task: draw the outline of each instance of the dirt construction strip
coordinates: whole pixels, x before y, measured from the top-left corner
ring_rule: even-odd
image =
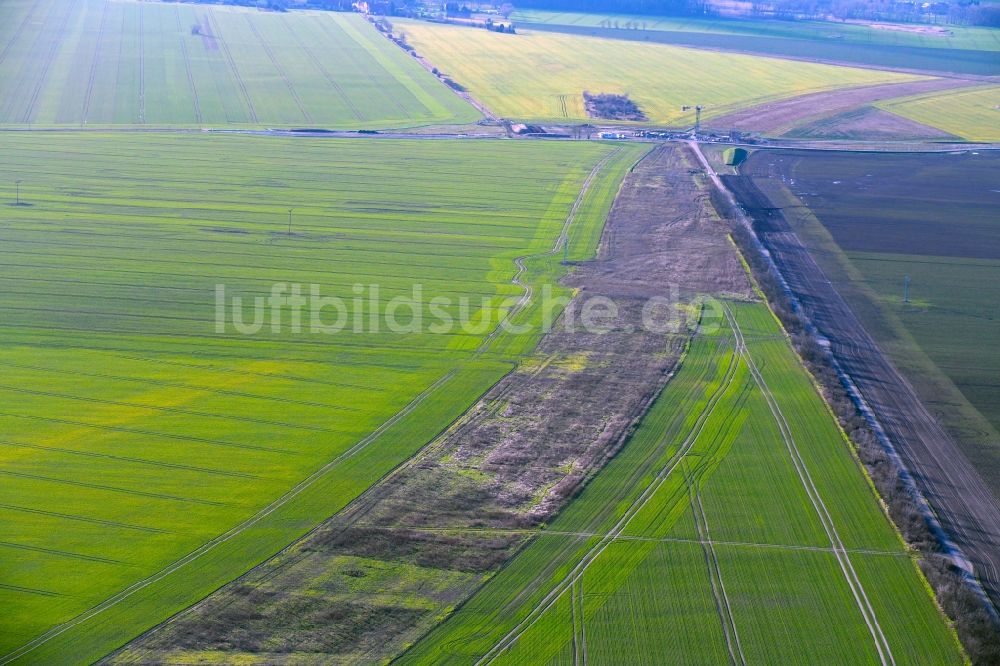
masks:
[[[598,332],[569,325],[565,316],[543,337],[533,355],[500,382],[446,432],[411,459],[301,541],[107,659],[112,663],[191,663],[208,650],[233,658],[252,653],[265,663],[280,663],[290,654],[305,650],[324,663],[382,663],[403,652],[492,575],[615,453],[667,381],[689,334],[680,321],[675,334],[641,328],[643,306],[651,295],[669,296],[669,285],[675,285],[676,301],[687,302],[702,292],[750,297],[747,277],[691,170],[697,163],[684,146],[675,144],[653,151],[626,178],[605,228],[598,259],[580,264],[566,281],[579,290],[574,303],[592,295],[612,299],[621,311]],[[578,612],[578,655],[586,655],[586,619]],[[433,581],[417,590],[413,572],[433,572]],[[361,575],[373,567],[379,576]]]
[[[882,100],[948,89],[982,84],[982,80],[955,78],[939,78],[900,83],[884,84],[814,93],[761,105],[707,120],[705,125],[721,130],[733,129],[760,132],[772,135],[781,134],[806,121],[815,121]]]

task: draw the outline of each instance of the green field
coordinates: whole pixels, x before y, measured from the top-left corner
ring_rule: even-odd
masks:
[[[1000,86],[984,86],[970,89],[923,95],[882,102],[876,105],[883,109],[918,122],[935,127],[972,141],[1000,142]]]
[[[671,46],[530,31],[516,35],[498,34],[479,29],[411,21],[395,22],[421,54],[470,91],[472,95],[502,117],[538,121],[587,121],[582,92],[627,93],[654,123],[694,124],[693,112],[682,112],[682,105],[703,104],[706,119],[749,106],[817,91],[876,83],[909,80],[914,77],[899,74],[743,55],[726,54]]]
[[[357,14],[300,11],[289,13],[261,12],[245,8],[119,0],[13,0],[0,5],[0,124],[23,126],[220,126],[358,128],[405,127],[437,123],[470,123],[481,116]]]
[[[0,181],[21,180],[21,206],[6,206],[0,229],[2,407],[0,411],[0,525],[4,565],[0,574],[0,655],[10,655],[56,625],[66,630],[26,655],[32,662],[91,661],[200,598],[304,534],[426,443],[530,349],[539,332],[493,334],[501,317],[535,321],[538,298],[523,305],[515,258],[527,256],[522,282],[555,277],[562,269],[553,253],[564,230],[576,259],[589,257],[595,239],[623,173],[646,148],[587,143],[354,140],[157,134],[108,136],[95,133],[58,133],[43,141],[19,131],[0,137]],[[305,305],[297,332],[289,304],[274,314],[266,300],[259,333],[239,334],[231,311],[219,330],[217,284],[245,301],[239,310],[244,326],[255,322],[250,299],[270,296],[274,284],[318,286],[323,297],[342,296],[351,309],[347,329],[335,334],[313,330],[314,305]],[[462,297],[469,299],[470,329],[395,331],[365,323],[372,312],[385,311],[393,297],[411,294],[412,284],[423,285],[423,302],[446,297],[445,313],[460,318]],[[568,215],[591,171],[597,174],[573,216]],[[337,311],[325,309],[321,322],[332,327]],[[356,284],[367,287],[358,307]],[[415,323],[404,308],[400,324]]]
[[[851,23],[760,19],[678,18],[542,12],[544,11],[517,11],[512,17],[523,28],[577,35],[588,35],[614,39],[666,44],[853,65],[978,75],[999,75],[1000,67],[996,54],[1000,49],[1000,30],[989,28],[946,27],[913,25],[901,26],[871,25],[861,22]]]
[[[523,551],[440,626],[402,656],[401,663],[621,663],[860,663],[959,664],[964,659],[913,560],[881,509],[848,444],[770,312],[761,304],[731,303],[729,320],[706,321],[692,342],[680,368],[622,452]]]
[[[583,26],[588,27],[611,27],[642,32],[690,32],[788,39],[808,39],[816,41],[832,41],[854,45],[870,45],[994,51],[1000,51],[1000,30],[982,27],[944,26],[904,26],[915,30],[909,31],[888,29],[860,21],[856,23],[813,21],[794,21],[756,18],[752,19],[648,16],[578,13],[518,9],[511,18],[518,23]],[[918,32],[921,27],[942,32]]]

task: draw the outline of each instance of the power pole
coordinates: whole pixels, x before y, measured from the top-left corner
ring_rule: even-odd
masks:
[[[705,107],[702,105],[684,105],[682,107],[682,111],[688,111],[694,108],[696,116],[694,130],[694,135],[697,136],[700,132],[700,119],[702,111]]]
[[[288,212],[288,231],[287,235],[291,238],[292,218],[292,213],[294,209],[289,207]]]
[[[904,275],[903,288],[903,303],[909,303],[909,288],[911,280],[909,274]]]
[[[16,192],[16,200],[15,204],[16,206],[20,206],[21,205],[19,193],[19,187],[22,181],[23,180],[15,180]]]

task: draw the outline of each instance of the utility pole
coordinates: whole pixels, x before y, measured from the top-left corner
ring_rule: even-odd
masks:
[[[909,288],[911,280],[909,274],[904,275],[903,288],[903,303],[909,303]]]
[[[563,243],[563,248],[564,250],[563,255],[563,259],[562,263],[567,266],[568,262],[568,236]]]
[[[15,180],[16,194],[16,200],[15,204],[16,206],[20,206],[21,205],[19,193],[19,187],[22,181],[22,180],[17,179],[19,180]]]
[[[287,234],[290,238],[291,236],[292,220],[292,213],[294,209],[295,208],[289,208],[288,211],[288,230]]]
[[[697,136],[700,132],[700,121],[701,113],[704,108],[704,105],[696,105],[692,107],[691,105],[682,105],[682,111],[688,111],[694,108],[696,116],[694,130],[694,135]]]

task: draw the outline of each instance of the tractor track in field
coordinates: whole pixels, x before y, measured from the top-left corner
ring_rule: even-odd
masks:
[[[227,421],[232,421],[258,425],[267,425],[299,430],[305,430],[314,432],[333,433],[338,432],[328,427],[303,424],[299,424],[268,419],[219,413],[213,413],[176,407],[160,406],[134,402],[80,396],[52,391],[45,391],[23,388],[11,385],[0,384],[0,391],[6,391],[29,395],[120,407],[204,418],[214,418]]]
[[[528,270],[524,262],[529,259],[555,255],[569,243],[569,232],[578,211],[596,177],[612,158],[621,152],[622,147],[618,147],[600,160],[591,170],[585,179],[575,200],[564,222],[559,235],[550,250],[540,253],[519,256],[514,259],[514,263],[517,268],[515,275],[511,278],[511,283],[522,288],[524,292],[520,298],[511,308],[498,324],[482,342],[476,353],[480,355],[488,351],[494,341],[504,330],[505,325],[510,321],[531,301],[534,291],[533,286],[523,281],[523,275]]]
[[[703,431],[707,422],[734,382],[738,365],[736,353],[730,359],[725,375],[697,417],[688,435],[677,451],[637,498],[631,502],[614,526],[582,556],[580,560],[567,575],[557,582],[553,588],[533,607],[526,617],[496,643],[476,662],[477,666],[491,663],[510,647],[574,584],[581,580],[587,569],[622,533],[631,521],[656,493],[673,471],[680,465]]]
[[[702,504],[700,487],[696,479],[693,479],[686,469],[682,466],[687,487],[695,525],[704,556],[709,579],[731,661],[735,665],[746,666],[747,662],[735,621],[729,597],[726,591],[716,551],[710,535],[707,515]]]
[[[69,520],[122,529],[133,530],[147,533],[164,534],[170,533],[166,530],[145,526],[115,521],[98,519],[90,517],[58,512],[48,511],[15,505],[7,504],[0,504],[0,509]]]
[[[498,507],[487,524],[511,527],[542,522],[562,505],[562,493],[552,491],[553,483],[571,489],[599,468],[624,440],[669,379],[681,352],[679,336],[650,334],[599,337],[556,327],[541,340],[533,361],[504,376],[473,405],[412,456],[389,472],[328,520],[251,571],[145,634],[108,659],[112,661],[159,653],[192,627],[202,626],[238,606],[253,603],[262,618],[247,625],[258,636],[276,635],[268,618],[285,616],[303,586],[299,571],[326,571],[342,555],[362,554],[379,559],[410,561],[406,549],[426,547],[433,558],[450,556],[453,542],[413,531],[387,534],[390,551],[365,544],[381,543],[383,527],[419,523],[429,515],[471,526],[482,520],[481,505]],[[689,158],[675,147],[668,147],[622,187],[625,203],[618,202],[607,224],[622,227],[611,251],[602,250],[597,259],[583,263],[567,286],[586,284],[611,294],[627,284],[629,315],[621,318],[621,327],[639,317],[640,294],[657,293],[666,279],[676,279],[693,292],[702,288],[702,275],[672,267],[696,247],[718,269],[711,281],[737,293],[749,293],[749,283],[718,226],[703,208],[694,207],[686,222],[665,220],[680,195],[700,188],[689,172]],[[496,538],[457,537],[468,551],[462,558],[481,581],[515,554],[527,539],[512,532]],[[370,654],[387,658],[400,654],[415,635],[393,622],[363,630],[375,642]],[[580,370],[587,382],[564,382],[560,361],[568,351],[583,348],[594,355],[593,368]],[[687,425],[676,424],[679,436],[656,446],[642,464],[651,477],[683,437]],[[508,430],[508,423],[542,424],[541,415],[574,423],[565,435],[551,437],[542,425]],[[587,622],[579,615],[583,594],[577,582],[577,653],[582,664],[586,655]],[[545,493],[541,501],[531,492],[511,507],[502,489],[514,481]],[[464,579],[446,592],[464,603],[480,586]],[[466,469],[476,469],[477,460],[485,460],[487,481],[474,477],[466,495]],[[222,626],[203,644],[241,639]],[[282,590],[262,604],[247,598],[270,589]],[[718,382],[733,354],[727,352],[712,373]],[[374,609],[384,604],[374,591],[362,594]],[[334,606],[340,602],[321,593],[317,603]],[[661,168],[670,173],[668,187],[649,187],[663,182]],[[660,248],[652,260],[649,248]],[[428,496],[430,486],[441,490]],[[700,405],[709,397],[699,395]]]
[[[562,536],[588,539],[607,536],[605,532],[527,529],[465,528],[444,527],[438,528],[416,525],[400,525],[382,529],[449,534],[521,534],[527,536]],[[722,540],[711,538],[711,544],[722,546],[784,550],[798,552],[834,553],[832,547],[745,541]],[[615,540],[625,542],[630,541],[660,543],[707,544],[707,540],[678,537],[656,537],[621,534]],[[845,548],[845,552],[852,554],[904,558],[912,558],[907,552],[860,548]]]
[[[724,311],[737,340],[737,351],[745,361],[756,383],[764,397],[780,431],[798,475],[831,543],[835,556],[854,597],[857,605],[871,634],[883,666],[895,666],[895,659],[869,599],[844,547],[830,514],[817,488],[799,451],[789,425],[776,399],[768,386],[748,349],[738,322],[727,306]]]
[[[982,85],[986,82],[982,79],[954,77],[873,84],[816,92],[758,104],[704,121],[709,126],[770,133],[780,133],[805,122],[828,118],[855,108],[888,99],[935,91]]]
[[[207,386],[147,378],[116,375],[94,372],[88,372],[0,361],[0,366],[39,371],[48,373],[138,383],[148,386],[179,388],[218,395],[280,402],[284,404],[291,404],[333,410],[357,411],[356,408],[338,406],[310,401],[274,397]],[[171,362],[138,357],[124,357],[154,363],[169,363]],[[353,388],[350,384],[323,383],[327,385],[345,388]],[[298,381],[308,381],[296,378],[286,377]],[[209,369],[215,372],[217,368],[202,368]],[[259,373],[246,373],[254,375]]]
[[[283,66],[280,63],[271,47],[259,30],[249,14],[245,15],[247,24],[262,48],[265,54],[275,70],[284,83],[289,93],[303,117],[307,123],[313,123],[312,114],[308,111]]]
[[[0,470],[0,475],[16,478],[60,484],[148,498],[217,507],[226,506],[226,503],[162,493],[156,493],[102,484],[97,484],[55,477],[4,470]],[[10,655],[0,656],[0,662],[5,663],[9,659],[17,658]]]
[[[584,609],[582,587],[582,580],[570,586],[571,597],[570,601],[571,607],[571,619],[573,634],[572,639],[572,643],[574,666],[578,666],[587,663],[587,655],[584,622]]]
[[[35,110],[37,103],[48,77],[52,64],[59,49],[60,43],[60,39],[53,39],[48,53],[45,58],[42,70],[39,76],[23,116],[21,120],[30,124],[35,114]],[[56,34],[61,37],[64,33],[75,8],[78,3],[74,1],[70,10],[66,11],[62,21],[57,29]]]
[[[411,413],[432,394],[457,374],[458,370],[453,369],[438,379],[403,408],[354,445],[311,474],[250,518],[220,535],[206,542],[190,553],[150,576],[126,588],[69,621],[57,626],[7,654],[0,656],[0,664],[7,664],[31,652],[73,628],[116,606],[143,589],[165,578],[210,552],[220,545],[231,540],[257,524],[313,485],[335,467],[365,449],[387,430]]]
[[[121,88],[122,61],[125,43],[124,36],[126,33],[126,15],[123,11],[120,29],[116,32],[119,35],[117,56],[114,61],[115,69],[115,82],[114,89],[117,93]],[[112,109],[112,118],[116,117],[119,110],[118,98],[116,93]],[[140,54],[140,68],[141,66],[141,52]]]
[[[30,9],[12,34],[11,38],[0,53],[0,65],[2,65],[14,43],[16,43],[31,20],[34,16],[37,9],[41,3],[36,2],[31,4]]]
[[[206,19],[210,26],[215,40],[220,46],[226,60],[240,90],[248,112],[251,124],[259,124],[259,120],[248,89],[232,55],[227,40],[223,38],[214,14],[209,13]]]
[[[557,99],[559,104],[561,116],[565,118],[569,118],[569,114],[567,104],[567,94],[558,94]]]
[[[20,99],[18,95],[8,95],[4,102],[2,115],[0,117],[4,119],[4,122],[12,122],[12,115],[15,110],[15,104]],[[40,44],[43,35],[40,31],[33,39],[28,50],[32,53],[41,52]],[[55,13],[55,5],[49,7],[49,10],[42,19],[42,23],[46,24],[51,20],[51,16]],[[40,3],[35,3],[33,7],[37,7]],[[16,35],[14,40],[12,40],[11,45],[16,39]]]
[[[372,73],[364,68],[359,60],[355,55],[353,49],[347,49],[346,52],[348,57],[351,61],[358,69],[358,71],[366,71],[368,80],[375,89],[380,89],[374,78]],[[330,16],[330,21],[318,21],[317,23],[330,39],[331,43],[335,43],[338,38],[331,30],[329,26],[331,22],[336,23],[336,19]],[[392,95],[385,95],[386,100],[398,110],[403,118],[408,117],[408,112],[398,98]],[[359,42],[359,45],[368,52],[367,48]],[[338,29],[346,33],[344,29],[338,25]]]
[[[138,39],[139,53],[138,66],[139,72],[138,76],[139,80],[139,99],[138,120],[140,124],[145,124],[145,110],[146,106],[145,95],[145,48],[144,25],[144,14],[143,9],[144,5],[140,3],[138,6]]]
[[[288,21],[283,16],[283,22],[285,27],[298,45],[343,101],[357,120],[363,121],[364,117],[352,100],[339,83],[313,51],[312,49],[305,45]]]
[[[103,7],[91,66],[84,98],[84,103],[81,116],[81,125],[87,125],[89,113],[98,70],[101,59],[102,47],[106,30],[107,18],[109,9],[110,1],[106,0]]]
[[[294,450],[239,443],[188,435],[183,435],[123,426],[92,423],[70,419],[48,416],[21,414],[10,412],[0,412],[0,416],[11,418],[73,426],[80,428],[163,438],[178,441],[196,443],[243,450],[248,450],[295,455]]]
[[[175,463],[171,463],[130,456],[124,456],[86,451],[3,440],[0,440],[0,446],[4,446],[37,450],[47,452],[117,461],[177,470],[188,471],[216,476],[221,476],[248,479],[262,479],[259,475]]]
[[[203,119],[200,102],[195,82],[189,54],[181,21],[179,4],[174,6],[176,22],[179,36],[178,38],[183,59],[189,87],[191,91],[196,120],[198,123],[202,123]]]

